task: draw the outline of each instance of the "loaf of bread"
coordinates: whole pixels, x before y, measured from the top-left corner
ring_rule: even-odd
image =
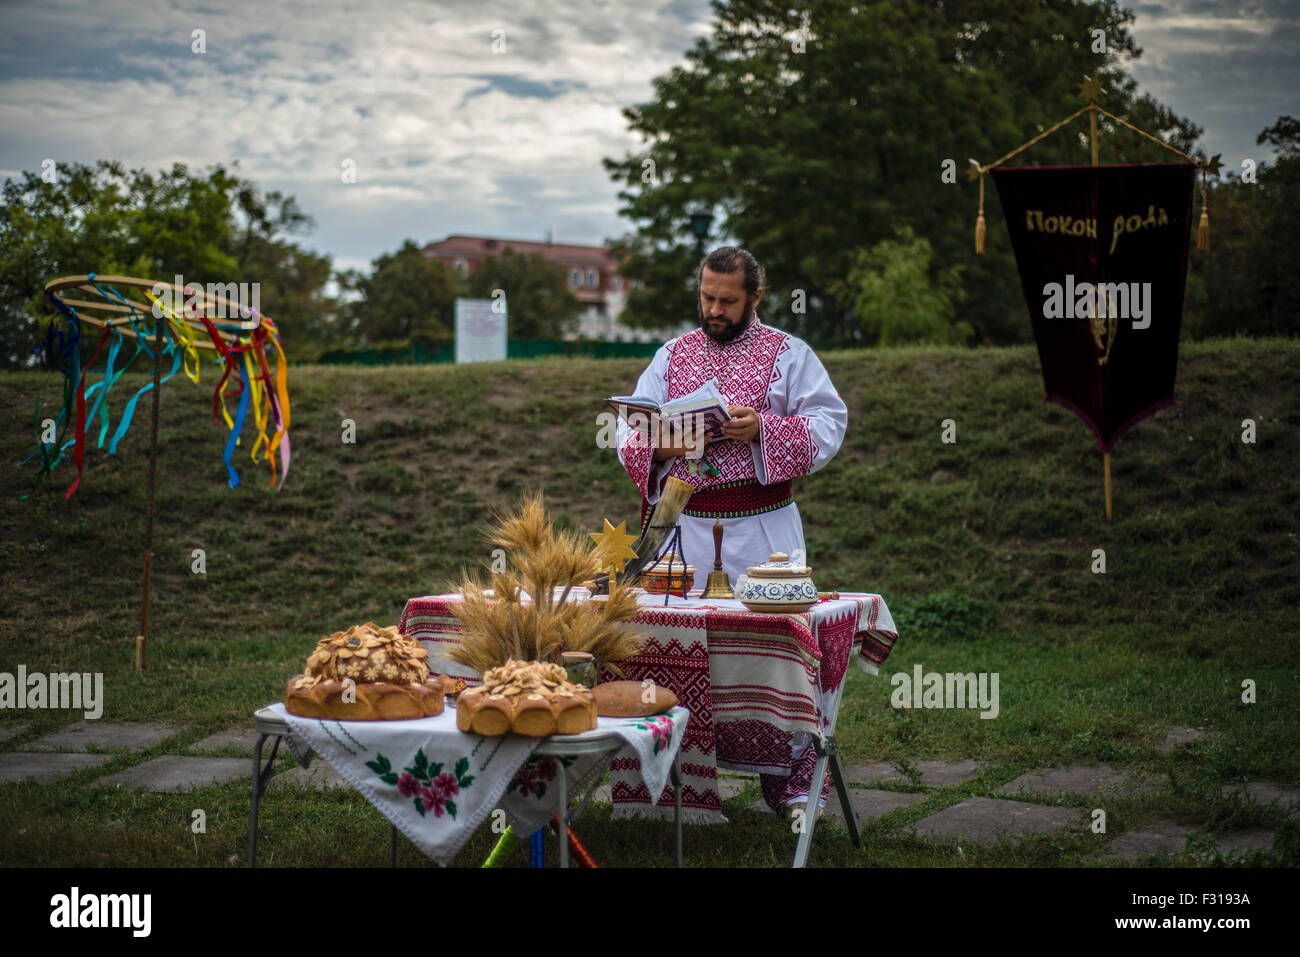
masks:
[[[569,683],[561,666],[545,662],[524,662],[512,660],[486,672],[482,686],[461,693],[457,701],[457,726],[463,732],[491,736],[513,733],[533,737],[544,737],[553,734],[575,734],[594,729],[598,723],[594,697],[585,687]]]
[[[651,683],[645,684],[638,681],[615,681],[598,684],[593,690],[598,715],[610,717],[642,717],[665,713],[678,704],[678,699],[671,690]]]
[[[435,716],[445,709],[445,695],[460,690],[465,684],[449,677],[429,675],[426,650],[415,640],[399,633],[395,627],[380,628],[372,622],[323,638],[307,661],[305,672],[289,680],[285,694],[285,710],[298,716],[342,720],[394,720]]]

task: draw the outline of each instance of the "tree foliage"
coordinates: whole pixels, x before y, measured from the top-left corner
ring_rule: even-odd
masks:
[[[370,348],[422,345],[426,346],[452,335],[452,313],[456,294],[451,274],[443,264],[426,256],[414,241],[407,239],[397,251],[383,254],[372,262],[372,273],[366,277],[351,271],[343,277],[345,286],[359,293],[361,298],[349,305],[349,331],[355,343]]]
[[[1257,166],[1254,183],[1245,180],[1241,170],[1210,191],[1211,251],[1193,253],[1189,266],[1187,313],[1191,335],[1275,335],[1300,333],[1300,270],[1296,269],[1296,247],[1300,240],[1300,121],[1283,115],[1257,136],[1256,144],[1267,144],[1278,152],[1275,162]]]
[[[619,242],[633,251],[623,274],[646,283],[642,295],[629,297],[627,319],[645,325],[670,325],[690,316],[678,289],[694,272],[687,224],[691,205],[702,202],[718,211],[718,235],[745,244],[767,268],[769,297],[764,305],[773,321],[805,337],[844,342],[867,339],[841,286],[859,255],[907,226],[932,245],[937,265],[965,264],[966,307],[955,318],[969,323],[979,341],[1012,342],[1029,338],[1019,284],[993,189],[984,203],[990,240],[985,256],[972,253],[977,190],[962,174],[954,184],[941,181],[942,161],[993,160],[1084,105],[1076,89],[1086,74],[1101,76],[1105,108],[1189,152],[1201,130],[1137,91],[1123,64],[1140,53],[1128,30],[1134,16],[1111,1],[950,0],[942,4],[887,0],[817,0],[796,6],[780,0],[714,0],[714,30],[687,54],[687,63],[656,79],[654,100],[623,111],[631,128],[645,139],[642,151],[604,163],[622,185],[623,213],[638,223],[638,233]],[[1102,124],[1103,162],[1168,162],[1174,154],[1106,120]],[[1085,165],[1090,159],[1084,120],[1028,150],[1024,163]],[[1106,52],[1094,52],[1094,29],[1104,30]],[[808,311],[790,311],[800,289]]]
[[[961,282],[961,265],[932,271],[932,249],[927,239],[915,237],[910,228],[903,227],[896,239],[883,240],[868,250],[858,249],[846,282],[832,285],[832,292],[848,303],[872,340],[883,346],[907,344],[965,344],[973,332],[968,322],[953,322],[955,304],[964,298]]]
[[[581,303],[568,286],[564,269],[547,261],[540,253],[520,254],[507,246],[499,256],[489,254],[468,278],[468,294],[474,298],[493,298],[496,289],[503,290],[506,298],[509,338],[555,339],[560,337],[572,326]]]
[[[102,159],[93,165],[71,163],[53,169],[51,178],[31,171],[5,182],[0,203],[0,364],[12,368],[27,365],[43,338],[42,326],[54,316],[41,290],[52,277],[91,273],[137,275],[171,282],[178,274],[187,282],[260,282],[262,309],[279,323],[286,351],[300,357],[295,344],[327,338],[333,303],[322,292],[330,273],[330,260],[295,246],[285,238],[312,225],[293,200],[278,193],[262,195],[255,185],[216,165],[204,175],[194,175],[181,163],[159,173],[127,169],[120,163]]]

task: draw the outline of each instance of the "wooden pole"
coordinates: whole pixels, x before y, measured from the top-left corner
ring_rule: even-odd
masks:
[[[143,593],[141,623],[141,633],[136,638],[135,665],[136,670],[145,670],[147,666],[147,642],[149,630],[149,617],[151,588],[152,538],[160,397],[160,370],[163,336],[163,318],[158,318],[154,340],[154,360],[152,376],[152,407],[151,436],[148,460],[146,499],[146,523],[142,589]]]
[[[1089,113],[1090,129],[1091,165],[1095,167],[1099,165],[1099,148],[1097,122],[1097,106],[1095,101],[1090,101],[1090,109]],[[1111,462],[1110,452],[1103,452],[1104,470],[1105,512],[1108,521],[1112,520]]]
[[[1105,514],[1108,521],[1112,519],[1111,469],[1111,457],[1109,452],[1103,453],[1104,461]]]

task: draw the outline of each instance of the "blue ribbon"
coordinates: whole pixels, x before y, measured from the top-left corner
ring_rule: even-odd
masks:
[[[240,480],[237,472],[232,464],[233,456],[248,408],[251,391],[251,383],[244,379],[241,364],[233,367],[233,371],[240,376],[243,388],[240,394],[240,400],[232,428],[226,443],[223,454],[223,461],[229,471],[229,487],[234,488],[238,486]]]
[[[116,454],[118,444],[128,430],[131,423],[138,400],[154,387],[151,381],[129,399],[123,411],[120,423],[109,444],[109,454]],[[164,326],[164,336],[167,341],[162,353],[172,352],[173,358],[172,368],[160,381],[160,386],[174,376],[181,366],[182,360],[182,351],[176,347],[169,327]]]

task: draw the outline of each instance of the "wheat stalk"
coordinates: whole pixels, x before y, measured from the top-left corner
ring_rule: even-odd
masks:
[[[563,651],[586,651],[618,673],[617,663],[636,653],[644,638],[624,624],[637,613],[637,602],[630,586],[614,583],[607,599],[581,604],[567,601],[573,586],[600,574],[600,559],[595,549],[581,534],[556,531],[548,519],[540,492],[523,501],[513,513],[500,514],[487,536],[490,543],[506,548],[513,560],[511,569],[490,574],[492,596],[476,581],[464,579],[459,587],[464,600],[452,610],[465,629],[461,643],[447,654],[453,660],[483,673],[510,660],[557,660]],[[524,591],[533,601],[522,601]],[[554,591],[562,587],[558,600]]]

